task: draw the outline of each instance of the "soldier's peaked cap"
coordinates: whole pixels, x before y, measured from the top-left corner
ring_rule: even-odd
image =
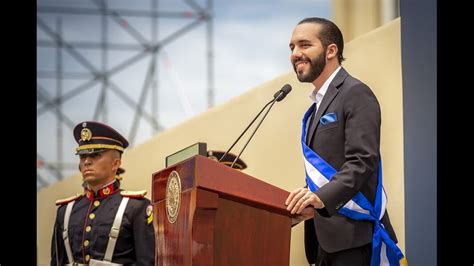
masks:
[[[119,133],[114,129],[106,124],[95,121],[85,121],[78,124],[74,129],[74,137],[79,146],[76,149],[76,155],[85,154],[90,154],[100,152],[106,149],[110,149],[117,150],[123,152],[125,148],[127,148],[129,144],[127,140]]]
[[[237,156],[231,153],[227,153],[225,157],[221,159],[221,163],[230,167]],[[217,161],[226,153],[222,151],[209,150],[208,153],[208,157]],[[238,158],[232,168],[240,170],[243,170],[247,168],[247,166],[245,162],[240,158]]]

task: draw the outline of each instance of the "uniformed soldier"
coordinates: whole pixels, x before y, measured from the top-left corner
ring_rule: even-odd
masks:
[[[144,197],[146,191],[131,192],[122,190],[117,173],[123,172],[121,166],[121,156],[124,150],[128,145],[128,141],[114,129],[102,123],[91,121],[79,123],[74,129],[74,136],[79,145],[76,150],[80,158],[79,168],[81,172],[85,183],[84,192],[73,197],[57,201],[58,209],[53,233],[51,253],[51,265],[144,265],[151,266],[155,264],[155,244],[152,207],[149,200]]]

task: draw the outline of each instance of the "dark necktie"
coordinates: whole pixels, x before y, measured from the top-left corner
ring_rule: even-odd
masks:
[[[317,121],[315,121],[315,117],[317,112],[317,104],[316,104],[314,109],[313,110],[307,132],[306,137],[306,143],[309,147],[311,143],[311,140],[309,138],[309,133],[314,131],[317,124]]]

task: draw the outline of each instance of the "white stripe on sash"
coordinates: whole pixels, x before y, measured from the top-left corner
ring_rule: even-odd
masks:
[[[314,183],[320,188],[330,181],[320,173],[312,164],[308,162],[306,158],[304,158],[307,174]],[[369,211],[364,209],[352,200],[349,200],[344,206],[344,207],[354,211],[368,215],[370,215]]]
[[[381,220],[384,215],[386,210],[387,198],[386,194],[384,189],[382,187],[382,197],[381,195],[382,201],[381,211],[380,213],[379,220]]]
[[[388,266],[390,265],[386,252],[386,248],[387,248],[384,242],[381,243],[380,261],[380,266]]]
[[[304,158],[304,159],[306,170],[307,173],[310,178],[319,188],[323,186],[330,181],[324,177],[311,163],[310,164],[306,158]]]
[[[344,207],[354,211],[368,215],[370,215],[370,212],[364,209],[357,204],[352,200],[351,200],[345,204]]]

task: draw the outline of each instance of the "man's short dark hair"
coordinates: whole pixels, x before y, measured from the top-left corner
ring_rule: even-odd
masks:
[[[309,17],[311,18],[306,18],[300,21],[298,25],[305,23],[310,23],[319,24],[323,26],[317,37],[320,39],[325,49],[326,47],[332,43],[336,44],[338,49],[337,56],[339,64],[346,59],[343,56],[344,43],[343,36],[339,28],[332,22],[326,19],[317,17]]]

